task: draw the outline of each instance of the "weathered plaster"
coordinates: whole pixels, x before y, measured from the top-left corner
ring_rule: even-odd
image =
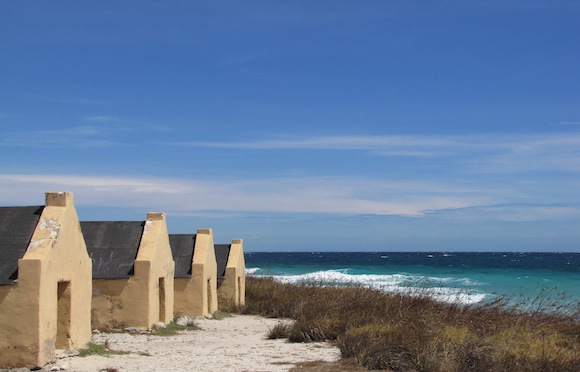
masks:
[[[0,368],[42,366],[54,359],[55,346],[61,348],[80,348],[85,346],[91,337],[90,315],[92,284],[91,278],[92,266],[81,231],[72,193],[46,193],[46,204],[26,252],[18,263],[18,281],[13,285],[0,287]],[[59,282],[69,282],[68,290],[58,299]],[[62,339],[57,345],[57,328]],[[60,329],[56,324],[66,325],[68,329]],[[66,320],[61,316],[66,312]],[[59,308],[62,312],[59,319]]]

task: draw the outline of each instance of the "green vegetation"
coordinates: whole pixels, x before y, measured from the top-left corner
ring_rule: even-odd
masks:
[[[246,305],[241,309],[242,313],[293,319],[292,323],[281,323],[271,330],[269,338],[287,338],[292,342],[332,341],[339,347],[345,363],[355,363],[370,369],[385,369],[395,371],[576,371],[580,370],[580,321],[578,304],[568,306],[551,301],[550,295],[545,293],[525,304],[527,311],[523,311],[504,298],[482,305],[465,305],[436,302],[425,295],[383,292],[364,287],[324,287],[311,283],[296,285],[277,283],[271,279],[248,277],[246,283]]]
[[[172,321],[165,326],[167,327],[153,327],[151,334],[159,336],[169,336],[176,335],[180,331],[195,330],[199,330],[200,328],[194,324],[190,323],[186,325],[180,325]]]
[[[232,314],[229,312],[224,311],[220,310],[216,310],[212,315],[211,318],[216,320],[220,320],[226,318],[232,317]]]
[[[91,343],[87,344],[87,347],[79,350],[79,357],[85,357],[91,355],[95,355],[108,357],[112,355],[123,355],[131,353],[127,351],[112,350],[110,349],[108,341],[104,341],[106,342],[102,344]]]

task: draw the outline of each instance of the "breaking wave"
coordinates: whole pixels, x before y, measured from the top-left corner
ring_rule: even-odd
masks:
[[[261,269],[257,267],[255,268],[246,268],[245,272],[247,276],[248,275],[253,275],[257,273],[257,272]]]
[[[280,282],[293,284],[310,283],[321,285],[359,285],[378,289],[383,291],[409,294],[414,295],[426,295],[438,301],[451,303],[474,304],[482,301],[489,295],[478,292],[474,287],[484,284],[467,278],[439,277],[427,277],[401,273],[385,275],[369,274],[349,274],[348,269],[330,270],[294,275],[259,275],[260,268],[250,268],[245,271],[249,275],[271,277]]]

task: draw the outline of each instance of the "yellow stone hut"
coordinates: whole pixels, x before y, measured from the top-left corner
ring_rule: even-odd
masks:
[[[243,246],[243,242],[241,239],[233,240],[231,244],[221,244],[215,245],[215,252],[217,264],[217,278],[218,295],[219,301],[228,301],[238,306],[245,304],[245,264]]]
[[[92,328],[111,329],[130,327],[150,329],[158,322],[168,323],[173,320],[174,298],[174,270],[175,266],[170,249],[165,213],[148,213],[146,221],[106,221],[80,222],[93,265]]]
[[[218,310],[217,289],[217,268],[212,229],[198,229],[196,234],[171,234],[169,238],[176,264],[175,277],[175,312],[182,315],[195,316],[207,316]]]
[[[76,212],[72,192],[59,193],[46,193],[45,206],[23,207],[0,207],[0,368],[27,367],[41,367],[54,359],[56,349],[83,348],[91,340],[91,260],[88,255]]]

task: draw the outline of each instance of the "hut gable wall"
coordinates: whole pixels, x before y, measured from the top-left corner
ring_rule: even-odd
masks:
[[[211,229],[198,229],[195,238],[195,244],[193,248],[193,254],[191,266],[191,278],[175,278],[175,300],[176,312],[184,315],[197,316],[206,316],[214,312],[218,309],[217,289],[217,267],[214,249],[213,233]]]
[[[170,247],[165,214],[163,213],[148,213],[146,222],[138,254],[135,263],[135,277],[139,279],[146,287],[148,316],[148,324],[151,326],[160,321],[167,323],[173,321],[174,299],[174,275],[175,265]]]
[[[126,278],[100,278],[93,281],[92,327],[102,329],[121,328],[129,326],[141,327],[149,329],[159,321],[167,323],[173,319],[174,295],[174,264],[168,238],[165,213],[148,213],[142,231],[132,273]],[[101,247],[114,253],[116,247]],[[101,269],[105,272],[110,271],[106,268]]]
[[[90,311],[91,307],[91,281],[92,263],[87,253],[74,204],[72,193],[46,193],[46,203],[23,257],[18,262],[18,281],[10,289],[4,291],[4,297],[0,304],[0,330],[4,335],[0,339],[0,366],[6,367],[24,366],[28,367],[41,366],[54,359],[54,348],[82,348],[89,342],[91,337]]]
[[[245,305],[245,262],[243,248],[243,241],[240,239],[236,239],[231,242],[224,276],[220,285],[218,295],[221,301],[229,301],[236,305]]]

